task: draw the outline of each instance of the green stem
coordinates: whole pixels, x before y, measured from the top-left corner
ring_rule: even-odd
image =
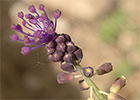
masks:
[[[78,62],[77,64],[75,64],[76,69],[77,67],[77,71],[79,71],[83,78],[87,83],[90,87],[92,86],[94,92],[97,97],[97,100],[108,100],[104,97],[105,96],[98,91],[100,90],[92,80],[84,75],[83,72],[82,68]]]

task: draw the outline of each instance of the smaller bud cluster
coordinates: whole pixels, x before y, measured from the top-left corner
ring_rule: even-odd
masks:
[[[70,72],[70,73],[75,71],[74,65],[76,64],[74,63],[81,61],[81,60],[83,57],[82,51],[81,48],[80,48],[74,44],[69,35],[65,34],[57,34],[53,41],[51,41],[47,44],[46,44],[45,48],[48,54],[48,59],[53,62],[60,62],[61,66],[61,68],[63,71]]]

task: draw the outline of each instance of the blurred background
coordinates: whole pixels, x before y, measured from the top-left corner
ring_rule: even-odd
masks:
[[[110,62],[114,65],[114,70],[110,73],[103,76],[96,76],[92,78],[99,87],[101,89],[104,91],[109,92],[109,89],[113,81],[118,77],[123,74],[127,77],[127,84],[119,93],[128,100],[140,100],[140,35],[140,10],[139,6],[140,2],[139,0],[0,0],[0,20],[1,60],[1,66],[0,73],[1,79],[0,96],[2,100],[9,99],[15,100],[26,99],[47,100],[56,99],[63,100],[67,99],[72,100],[84,100],[89,97],[89,91],[83,91],[81,92],[78,86],[78,79],[70,83],[62,85],[59,85],[56,80],[56,76],[58,72],[61,72],[60,65],[57,63],[52,63],[48,61],[46,51],[42,48],[36,49],[26,56],[21,55],[20,50],[23,44],[16,42],[10,41],[10,36],[15,32],[10,29],[10,26],[14,23],[21,23],[21,20],[17,16],[17,12],[22,11],[28,14],[28,5],[34,4],[37,8],[40,3],[44,4],[46,6],[46,10],[50,18],[54,20],[52,16],[55,9],[60,9],[62,12],[62,17],[58,20],[57,33],[65,33],[70,34],[74,42],[82,48],[84,53],[84,57],[82,61],[82,66],[93,66],[91,67],[96,68],[105,62]]]

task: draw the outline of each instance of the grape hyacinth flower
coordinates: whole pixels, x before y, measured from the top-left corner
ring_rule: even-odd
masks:
[[[31,13],[27,14],[25,14],[22,12],[18,12],[17,16],[22,20],[22,25],[18,24],[12,24],[11,29],[16,31],[22,34],[23,35],[23,39],[22,39],[16,34],[14,34],[10,37],[12,41],[18,41],[24,43],[24,45],[21,49],[21,54],[23,55],[27,55],[33,50],[37,48],[44,47],[48,55],[48,59],[53,62],[59,62],[60,64],[60,68],[65,72],[62,72],[58,73],[57,77],[57,81],[59,84],[63,84],[71,81],[80,77],[84,78],[78,82],[81,90],[86,90],[90,89],[90,96],[87,100],[94,100],[92,95],[94,90],[95,95],[97,96],[97,100],[125,100],[122,97],[117,94],[121,88],[125,85],[125,80],[124,76],[116,80],[113,84],[110,89],[110,93],[109,94],[105,92],[100,90],[97,86],[91,79],[91,77],[97,75],[102,75],[111,72],[113,67],[111,63],[105,63],[96,69],[95,75],[94,73],[94,69],[91,67],[81,67],[80,63],[83,57],[83,53],[81,48],[76,45],[74,43],[69,35],[64,33],[60,34],[59,35],[56,31],[58,17],[59,19],[61,15],[61,11],[58,9],[54,11],[53,16],[55,21],[54,22],[50,19],[49,18],[46,11],[45,10],[45,6],[42,4],[39,5],[39,10],[42,11],[42,14],[39,14],[36,9],[34,5],[30,5],[28,9]],[[27,31],[27,32],[23,30],[23,26],[24,27],[30,31]],[[78,74],[80,75],[75,75],[76,72],[80,73]],[[105,96],[103,95],[107,95],[107,99]]]
[[[96,69],[96,74],[101,75],[103,75],[112,71],[112,67],[114,67],[110,64],[112,63],[105,63],[103,64]]]
[[[90,67],[85,67],[83,68],[83,72],[86,77],[92,77],[94,74],[94,69],[93,68],[89,66]]]
[[[117,78],[113,84],[112,85],[110,89],[110,92],[117,93],[121,90],[120,89],[124,87],[126,83],[126,77],[124,76],[120,76],[122,77]]]

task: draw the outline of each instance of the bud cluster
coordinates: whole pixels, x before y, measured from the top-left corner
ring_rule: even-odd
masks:
[[[70,72],[70,73],[75,71],[74,64],[77,62],[81,61],[81,60],[83,57],[82,51],[79,47],[74,44],[69,35],[65,34],[56,34],[56,38],[55,36],[54,40],[51,41],[47,44],[46,44],[45,48],[48,54],[48,59],[53,62],[60,62],[61,66],[61,69],[64,71]]]

